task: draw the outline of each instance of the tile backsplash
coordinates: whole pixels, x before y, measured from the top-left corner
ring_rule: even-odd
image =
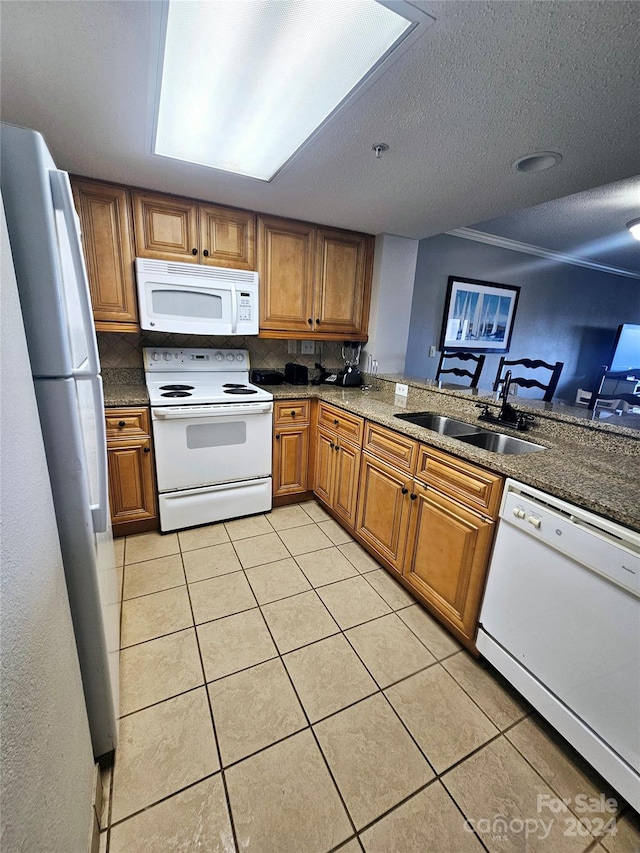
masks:
[[[282,369],[287,362],[299,363],[313,369],[316,362],[321,362],[325,368],[339,368],[343,364],[341,356],[341,344],[337,342],[316,342],[316,353],[312,355],[300,355],[300,341],[297,342],[297,354],[288,353],[288,341],[253,337],[216,337],[197,335],[187,335],[153,332],[131,333],[123,334],[115,332],[98,332],[97,336],[101,365],[105,368],[143,368],[142,347],[194,347],[245,349],[249,351],[251,368],[261,368]]]

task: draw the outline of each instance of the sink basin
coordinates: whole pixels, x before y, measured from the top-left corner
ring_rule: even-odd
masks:
[[[447,436],[454,437],[477,434],[482,432],[481,428],[457,419],[428,412],[420,412],[418,413],[406,413],[396,414],[395,417]]]
[[[541,451],[547,449],[544,446],[522,439],[503,434],[486,431],[480,431],[475,434],[460,435],[459,440],[477,447],[500,454],[523,454]]]

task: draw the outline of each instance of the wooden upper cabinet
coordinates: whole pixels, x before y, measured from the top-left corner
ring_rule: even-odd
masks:
[[[314,308],[313,291],[315,227],[306,223],[260,216],[258,220],[258,269],[260,276],[260,300],[261,306],[260,329],[291,332],[308,332],[313,326],[313,312]]]
[[[199,210],[200,239],[199,243],[201,254],[200,263],[237,269],[255,270],[255,214],[248,212],[201,204]]]
[[[260,333],[267,337],[299,337],[339,340],[349,339],[366,340],[367,336],[373,251],[373,238],[363,234],[320,227],[307,223],[264,216],[258,216],[258,269],[260,273],[261,299]]]
[[[315,323],[320,332],[338,334],[347,339],[366,336],[370,298],[371,270],[371,238],[366,235],[323,228],[317,228],[316,268],[316,296]]]
[[[189,200],[160,195],[153,193],[133,192],[136,253],[138,257],[196,263],[198,259],[199,248],[198,231],[198,204]]]
[[[133,192],[133,200],[137,256],[162,260],[174,260],[229,268],[255,270],[255,214],[251,212],[226,208],[175,197],[143,192]]]
[[[86,265],[96,329],[100,331],[139,331],[135,281],[133,265],[133,235],[131,219],[129,191],[125,188],[89,180],[72,178],[72,186],[75,205],[80,221],[83,251]]]

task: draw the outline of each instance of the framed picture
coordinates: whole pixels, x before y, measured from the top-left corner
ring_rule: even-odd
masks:
[[[504,285],[461,277],[449,276],[448,282],[443,323],[440,341],[440,350],[459,350],[486,353],[507,353],[509,349],[516,309],[520,290],[520,286]]]

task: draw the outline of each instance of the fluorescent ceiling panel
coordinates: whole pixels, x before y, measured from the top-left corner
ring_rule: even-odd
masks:
[[[270,179],[398,43],[417,25],[374,0],[185,0],[169,0],[154,153],[264,180]]]

